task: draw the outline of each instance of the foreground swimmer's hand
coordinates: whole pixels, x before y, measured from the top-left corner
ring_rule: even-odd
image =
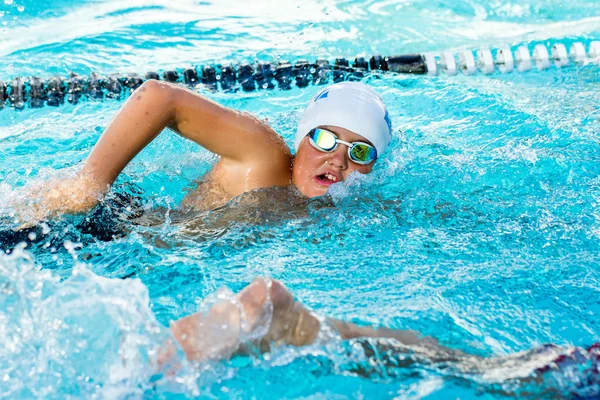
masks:
[[[240,292],[234,300],[215,304],[207,313],[196,313],[170,323],[174,336],[190,361],[201,361],[226,358],[239,350],[243,352],[247,345],[258,345],[261,351],[268,351],[272,343],[279,344],[306,345],[312,343],[317,336],[320,326],[319,320],[293,299],[291,293],[279,282],[256,278],[252,283]]]
[[[75,177],[61,180],[51,180],[40,184],[34,185],[26,190],[25,201],[16,202],[12,205],[16,212],[18,220],[23,224],[18,229],[30,227],[45,219],[52,218],[64,213],[73,214],[84,213],[89,211],[97,204],[107,188],[97,184],[93,179],[84,175],[80,174]]]

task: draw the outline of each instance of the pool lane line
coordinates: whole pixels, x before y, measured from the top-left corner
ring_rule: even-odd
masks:
[[[436,75],[444,74],[450,76],[456,75],[460,72],[465,75],[519,72],[524,72],[535,69],[562,68],[572,65],[583,65],[600,62],[600,41],[591,41],[587,53],[583,42],[572,42],[568,51],[564,44],[556,43],[549,49],[543,44],[536,44],[531,53],[528,45],[521,45],[514,50],[507,45],[494,50],[484,48],[474,52],[470,51],[411,54],[391,56],[374,55],[368,60],[364,57],[356,57],[351,64],[346,58],[336,58],[333,64],[322,58],[313,63],[303,60],[296,61],[293,65],[288,62],[246,64],[236,65],[205,65],[159,72],[151,71],[142,76],[133,73],[102,76],[94,72],[87,77],[71,72],[67,78],[55,76],[45,80],[36,76],[29,78],[16,77],[8,82],[0,82],[0,109],[8,107],[18,110],[28,107],[57,106],[66,103],[77,104],[82,97],[99,100],[104,99],[120,99],[126,97],[146,80],[153,79],[183,84],[195,89],[230,92],[280,89],[288,90],[294,87],[302,88],[311,84],[318,85],[349,80],[360,80],[372,73],[390,72],[403,74]]]

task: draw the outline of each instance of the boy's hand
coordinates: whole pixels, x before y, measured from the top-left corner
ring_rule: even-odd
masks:
[[[56,217],[62,214],[74,214],[85,213],[91,210],[98,202],[102,195],[106,192],[107,188],[98,186],[92,179],[84,175],[78,175],[74,177],[60,180],[51,180],[40,184],[34,185],[30,188],[26,190],[25,200],[18,203],[14,203],[13,207],[16,211],[18,219],[23,223],[18,229],[21,229],[32,226],[45,219]]]

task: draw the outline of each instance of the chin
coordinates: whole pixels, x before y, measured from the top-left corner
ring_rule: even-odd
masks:
[[[322,189],[315,189],[309,190],[310,193],[306,195],[311,198],[312,198],[325,195],[328,191],[328,188],[324,188]]]
[[[302,188],[297,185],[296,184],[297,189],[304,195],[307,197],[312,198],[316,197],[321,196],[327,193],[327,188],[322,189],[318,188],[310,187],[306,187]]]

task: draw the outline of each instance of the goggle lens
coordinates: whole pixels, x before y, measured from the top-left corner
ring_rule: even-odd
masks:
[[[376,150],[372,147],[365,144],[361,144],[355,143],[350,149],[350,158],[354,161],[361,163],[369,163],[376,158]]]
[[[320,129],[316,129],[312,131],[312,135],[310,136],[314,143],[316,145],[325,151],[329,151],[333,150],[336,146],[337,138],[332,133],[325,130]]]
[[[321,151],[328,152],[335,150],[339,142],[349,146],[348,151],[348,155],[352,161],[362,165],[367,165],[377,158],[377,152],[375,148],[365,143],[359,142],[350,143],[339,140],[335,134],[326,130],[318,128],[315,128],[308,133],[312,145]]]

